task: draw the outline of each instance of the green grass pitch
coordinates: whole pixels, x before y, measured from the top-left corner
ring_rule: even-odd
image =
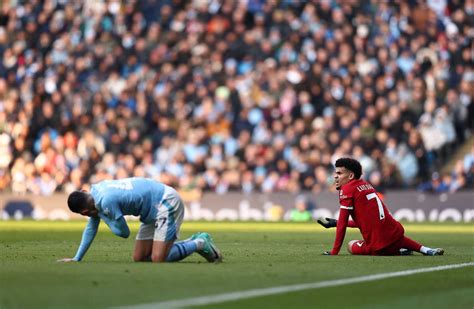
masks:
[[[126,240],[114,236],[103,224],[83,262],[62,264],[55,261],[60,258],[74,256],[85,222],[66,222],[0,221],[0,308],[108,308],[160,302],[272,287],[316,282],[452,264],[474,262],[474,227],[467,224],[426,224],[406,225],[406,235],[429,246],[442,247],[446,250],[445,256],[429,257],[419,255],[396,257],[376,257],[350,256],[343,250],[340,256],[320,256],[321,252],[331,249],[335,230],[326,230],[314,223],[301,224],[283,223],[226,223],[184,222],[180,238],[185,238],[197,231],[209,231],[226,258],[222,264],[209,264],[196,253],[182,262],[166,264],[132,263],[131,256],[138,223],[131,223],[132,236]],[[474,266],[461,268],[338,286],[243,299],[203,306],[209,308],[444,308],[474,308]],[[345,242],[352,239],[360,239],[360,234],[352,229],[346,236]]]

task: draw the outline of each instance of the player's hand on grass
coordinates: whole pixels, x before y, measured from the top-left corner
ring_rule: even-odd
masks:
[[[337,220],[335,219],[329,218],[325,217],[327,218],[321,218],[316,221],[321,225],[326,228],[330,228],[338,226],[337,225]]]
[[[75,259],[71,258],[65,258],[57,260],[57,262],[61,262],[65,263],[70,262],[77,262]]]

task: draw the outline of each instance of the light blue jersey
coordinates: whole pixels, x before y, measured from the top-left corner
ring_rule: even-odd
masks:
[[[139,216],[142,223],[151,223],[156,220],[157,210],[157,206],[161,203],[164,193],[165,185],[154,180],[142,178],[127,178],[118,180],[106,180],[92,186],[91,193],[95,202],[95,207],[99,210],[98,218],[91,217],[83,233],[81,243],[75,256],[74,260],[80,261],[87,251],[96,235],[101,219],[105,221],[114,234],[121,237],[127,238],[130,234],[128,226],[123,216],[128,215]]]
[[[119,180],[106,180],[92,186],[91,193],[95,201],[96,207],[100,213],[112,220],[116,220],[125,215],[139,216],[142,223],[151,223],[156,219],[157,210],[156,206],[162,201],[165,185],[151,179],[139,178],[128,178]]]

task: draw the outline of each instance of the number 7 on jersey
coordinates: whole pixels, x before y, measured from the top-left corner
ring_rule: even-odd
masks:
[[[385,217],[382,201],[380,199],[377,195],[376,193],[369,193],[371,194],[367,194],[366,197],[369,201],[370,200],[375,198],[377,203],[379,212],[379,216],[380,220],[383,220]]]

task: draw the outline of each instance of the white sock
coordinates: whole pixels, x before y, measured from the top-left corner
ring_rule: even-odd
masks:
[[[195,243],[197,247],[197,249],[198,251],[203,249],[204,247],[205,241],[203,239],[199,238],[193,240]]]
[[[433,250],[431,248],[423,246],[421,246],[420,251],[421,253],[426,254],[427,254],[429,250]]]

